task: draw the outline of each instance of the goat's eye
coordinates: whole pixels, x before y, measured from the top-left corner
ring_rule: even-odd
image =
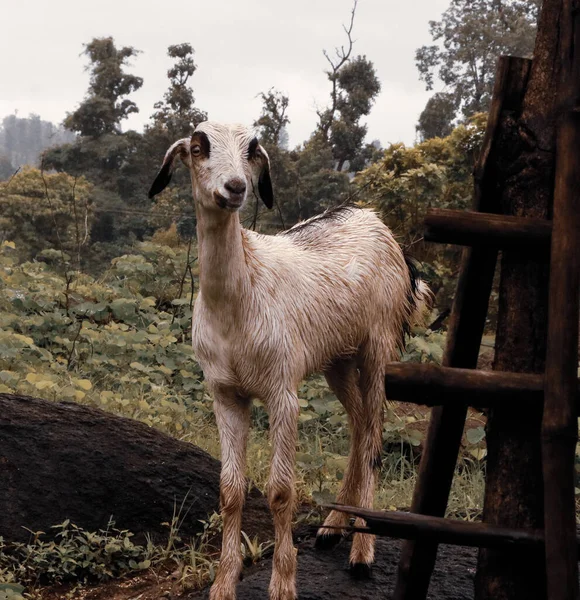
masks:
[[[191,148],[191,154],[194,156],[199,156],[201,153],[201,146],[199,145],[193,145]]]

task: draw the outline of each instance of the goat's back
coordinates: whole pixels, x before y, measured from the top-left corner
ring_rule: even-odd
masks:
[[[252,289],[249,294],[253,306],[249,307],[253,320],[258,319],[262,340],[275,340],[274,344],[285,352],[284,360],[301,364],[299,377],[319,369],[338,356],[353,354],[368,340],[384,340],[385,360],[392,359],[412,310],[410,274],[402,252],[389,229],[372,210],[345,208],[313,218],[277,236],[265,236],[244,231],[249,266],[252,271]]]

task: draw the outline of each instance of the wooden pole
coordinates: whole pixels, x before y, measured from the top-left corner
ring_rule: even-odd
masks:
[[[578,424],[575,407],[575,398],[578,363],[578,318],[580,307],[580,27],[579,3],[569,0],[564,0],[562,16],[560,21],[562,74],[558,104],[562,114],[557,137],[554,206],[554,232],[551,252],[545,394],[542,435],[547,584],[549,600],[577,600],[579,596],[578,577],[578,565],[574,555],[576,531],[574,473],[575,451],[578,438]]]
[[[505,114],[498,129],[498,146],[502,148],[496,167],[496,185],[504,213],[521,217],[551,219],[554,190],[556,135],[558,116],[558,94],[563,62],[561,54],[567,44],[565,4],[568,0],[544,0],[538,27],[533,64],[520,111]],[[507,405],[493,408],[488,415],[487,432],[487,473],[483,521],[494,526],[530,529],[544,528],[544,488],[542,466],[542,410],[533,408],[523,411]],[[512,372],[545,373],[549,271],[549,259],[506,250],[502,255],[499,308],[494,369]],[[504,549],[480,549],[475,584],[475,600],[546,600],[545,554],[532,547],[516,554]]]
[[[388,363],[386,370],[386,389],[387,397],[394,400],[429,406],[445,405],[466,406],[489,408],[507,404],[518,405],[520,410],[524,410],[531,405],[541,406],[544,398],[544,376],[540,374],[511,373],[496,371],[483,371],[472,369],[463,369],[443,367],[431,364],[409,363]],[[579,415],[580,406],[580,380],[576,380],[575,408]]]
[[[365,519],[367,526],[366,530],[371,534],[404,539],[429,539],[441,543],[471,547],[506,547],[512,549],[521,545],[544,546],[544,532],[540,530],[516,530],[490,526],[486,524],[394,511],[383,512],[333,504],[328,507]],[[576,548],[576,558],[578,553]]]
[[[578,330],[580,271],[580,113],[568,113],[559,132],[554,210],[554,232],[551,257],[548,344],[546,364],[545,399],[542,427],[542,439],[547,578],[548,582],[548,599],[553,600],[578,600],[578,566],[574,556],[576,532],[574,468],[578,429],[575,401],[578,364]]]
[[[546,366],[545,402],[542,426],[542,439],[545,515],[546,556],[548,599],[553,600],[575,600],[579,597],[578,580],[578,566],[570,554],[576,531],[574,487],[574,465],[578,428],[573,399],[578,361],[578,326],[580,271],[580,77],[580,19],[578,3],[571,0],[563,0],[559,14],[561,75],[557,105],[562,114],[557,137],[554,206],[554,233],[551,253],[548,347]]]
[[[458,284],[448,330],[448,338],[443,364],[450,367],[476,368],[497,257],[497,250],[475,248],[464,250]],[[441,406],[433,409],[419,469],[419,473],[411,508],[412,512],[441,517],[445,513],[467,413],[465,407]],[[524,59],[502,58],[499,64],[493,99],[483,146],[475,172],[474,211],[497,212],[493,164],[489,159],[494,151],[495,134],[503,108],[519,107],[528,77],[530,62]],[[403,546],[393,600],[420,600],[426,598],[427,592],[437,553],[437,542],[432,540],[407,541]]]
[[[499,249],[519,250],[523,252],[538,252],[549,253],[552,227],[551,222],[543,219],[522,218],[512,216],[443,209],[428,209],[425,219],[424,239],[428,241],[469,246],[472,247],[481,246]]]

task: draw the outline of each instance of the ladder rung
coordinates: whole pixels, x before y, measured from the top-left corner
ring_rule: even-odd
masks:
[[[442,543],[465,546],[484,547],[503,547],[516,544],[537,545],[544,545],[544,533],[540,530],[532,530],[516,529],[493,526],[483,523],[476,523],[418,514],[395,511],[385,512],[341,505],[331,504],[329,508],[365,519],[369,532],[377,535],[411,540],[422,539],[429,539],[438,543]]]
[[[424,236],[427,241],[468,246],[484,246],[502,249],[519,249],[525,246],[526,252],[531,249],[545,252],[549,251],[551,239],[552,222],[544,219],[528,218],[470,211],[465,211],[442,209],[429,209],[426,214]]]
[[[443,367],[431,364],[407,363],[392,362],[387,365],[385,376],[386,395],[388,399],[430,406],[446,405],[471,406],[482,408],[503,404],[507,401],[514,403],[520,402],[524,403],[543,402],[544,376],[539,374],[530,374]],[[580,400],[580,384],[577,396]]]

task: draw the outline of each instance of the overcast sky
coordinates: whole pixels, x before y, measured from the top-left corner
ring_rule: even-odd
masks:
[[[273,86],[290,96],[290,145],[300,144],[313,131],[316,121],[315,108],[328,102],[329,84],[323,71],[327,67],[321,49],[331,50],[346,41],[341,25],[348,21],[352,0],[187,0],[169,2],[165,0],[29,0],[11,3],[3,9],[4,20],[0,42],[0,118],[17,110],[20,116],[36,113],[46,120],[61,122],[67,111],[73,110],[85,94],[88,82],[82,45],[95,37],[113,36],[118,45],[131,45],[142,52],[132,63],[129,71],[144,78],[144,86],[132,96],[141,111],[123,123],[123,128],[141,129],[153,111],[153,104],[162,97],[168,85],[166,71],[171,63],[166,54],[167,45],[188,42],[193,45],[198,69],[192,80],[198,107],[207,111],[211,119],[250,124],[259,116],[260,103],[255,95]],[[364,54],[373,61],[383,88],[368,119],[369,141],[378,137],[383,144],[399,141],[413,143],[415,136],[415,124],[428,96],[419,80],[414,61],[415,48],[429,42],[428,21],[439,18],[450,0],[360,0],[354,27],[355,54]]]

